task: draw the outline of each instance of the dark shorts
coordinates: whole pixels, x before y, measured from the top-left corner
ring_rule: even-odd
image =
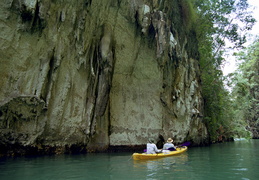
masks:
[[[173,151],[176,151],[176,149],[172,147],[167,150]]]

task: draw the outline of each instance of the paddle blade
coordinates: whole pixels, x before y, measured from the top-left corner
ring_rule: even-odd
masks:
[[[186,143],[181,144],[181,146],[188,146],[192,143],[188,142],[184,142]]]

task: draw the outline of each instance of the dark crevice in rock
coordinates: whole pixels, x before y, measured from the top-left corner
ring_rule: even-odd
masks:
[[[30,21],[28,22],[32,21],[33,17],[33,14],[31,14],[31,11],[27,10],[25,5],[21,5],[21,10],[20,8],[21,13],[21,17],[23,22],[26,23],[24,22]]]
[[[49,92],[50,94],[51,89],[51,85],[53,80],[53,76],[55,69],[55,62],[54,51],[53,49],[53,53],[49,61],[49,69],[45,80],[44,85],[42,89],[41,97],[48,105],[47,100],[48,102],[48,97],[47,99]]]
[[[87,7],[91,6],[92,2],[92,0],[86,0],[85,3],[86,8]]]
[[[28,7],[29,5],[24,2],[19,2],[14,1],[12,4],[12,8],[19,11],[22,21],[23,24],[26,24],[27,27],[23,30],[28,31],[32,32],[30,33],[38,32],[42,33],[42,30],[46,27],[46,23],[43,18],[40,17],[40,11],[39,13],[40,8],[40,5],[38,1],[35,1],[35,7]]]
[[[86,98],[87,96],[86,103],[86,115],[87,113],[86,121],[88,122],[86,125],[86,129],[89,129],[89,131],[86,131],[86,134],[89,135],[93,135],[95,132],[93,127],[96,121],[95,118],[95,111],[97,92],[98,82],[99,70],[100,72],[99,65],[99,58],[100,58],[98,54],[98,45],[95,44],[90,47],[92,53],[90,57],[91,70],[88,72],[92,72],[90,73],[89,74],[89,84],[87,89],[87,93]]]
[[[148,29],[148,44],[150,48],[152,47],[156,39],[155,36],[156,38],[156,32],[154,27],[152,23],[151,23]]]

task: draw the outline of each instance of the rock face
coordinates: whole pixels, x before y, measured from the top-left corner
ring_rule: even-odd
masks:
[[[201,92],[199,61],[195,33],[187,28],[185,15],[184,0],[173,1],[141,0],[79,0],[75,1],[65,0],[5,0],[0,2],[0,76],[0,146],[4,149],[1,153],[8,153],[13,146],[26,147],[33,147],[37,149],[56,147],[56,152],[64,152],[66,148],[78,146],[88,151],[105,150],[110,146],[124,146],[144,145],[149,137],[157,138],[161,133],[165,138],[171,137],[178,143],[185,141],[191,141],[195,144],[205,143],[208,139],[207,129],[202,121],[203,103]]]

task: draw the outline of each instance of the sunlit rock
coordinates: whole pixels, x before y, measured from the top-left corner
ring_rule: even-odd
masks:
[[[106,0],[94,1],[88,0],[68,1],[39,1],[35,0],[15,1],[0,1],[0,64],[1,85],[0,94],[0,145],[5,151],[0,153],[8,153],[8,147],[33,147],[35,151],[59,153],[71,150],[73,146],[79,147],[82,151],[104,151],[110,146],[127,146],[144,145],[150,137],[157,138],[161,135],[174,138],[175,143],[180,143],[184,141],[191,141],[195,144],[207,143],[208,137],[207,129],[202,120],[203,106],[203,100],[201,92],[199,61],[188,55],[189,50],[186,45],[191,37],[181,32],[177,32],[169,18],[170,12],[163,9],[170,1],[131,1],[127,0],[119,1]],[[181,22],[181,16],[174,14]],[[22,10],[19,3],[23,4]]]

